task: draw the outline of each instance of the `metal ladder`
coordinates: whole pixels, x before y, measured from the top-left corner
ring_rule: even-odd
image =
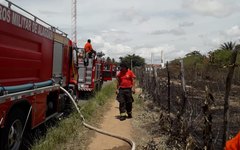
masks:
[[[91,58],[89,58],[88,62],[88,66],[86,66],[84,65],[84,61],[78,63],[78,64],[79,70],[78,68],[79,80],[78,78],[79,83],[91,84],[92,72],[93,59]]]
[[[86,65],[86,84],[91,84],[92,72],[93,63],[93,59],[91,58],[89,58],[88,62],[89,62],[87,67]]]

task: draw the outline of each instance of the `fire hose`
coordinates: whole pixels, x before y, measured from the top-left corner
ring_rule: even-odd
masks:
[[[75,101],[72,97],[70,93],[66,90],[64,88],[60,87],[60,89],[64,91],[69,97],[73,103],[78,113],[79,113],[82,120],[83,125],[87,128],[91,129],[102,134],[116,138],[124,141],[131,145],[132,149],[131,147],[131,150],[135,150],[136,147],[135,142],[129,139],[115,134],[105,131],[102,130],[94,127],[86,123],[85,124],[85,119],[80,110],[78,107],[78,106]]]

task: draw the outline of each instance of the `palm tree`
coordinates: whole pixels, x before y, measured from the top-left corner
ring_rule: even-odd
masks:
[[[227,50],[232,51],[236,45],[236,43],[231,41],[229,42],[227,42],[220,45],[220,50]]]
[[[187,54],[185,55],[187,56],[202,56],[202,54],[200,53],[201,52],[196,50],[191,52]]]

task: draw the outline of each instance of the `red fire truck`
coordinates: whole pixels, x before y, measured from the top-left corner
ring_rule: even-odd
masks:
[[[103,76],[103,80],[106,81],[112,80],[113,74],[113,64],[110,62],[105,62],[103,66],[104,67]]]
[[[89,57],[86,58],[84,53],[85,53],[83,48],[80,48],[78,52],[78,89],[79,93],[93,92],[96,90],[100,90],[103,82],[102,77],[102,56],[104,55],[103,53],[99,53],[93,54]]]
[[[104,57],[103,59],[104,54],[101,52],[95,54],[93,53],[90,58],[89,56],[88,58],[84,57],[84,49],[82,48],[80,48],[78,54],[78,77],[77,90],[80,95],[82,94],[91,93],[95,92],[100,90],[104,81],[112,80],[112,78],[110,78],[110,75],[107,79],[105,75],[109,72],[110,73],[112,69],[113,68],[106,68],[107,63],[106,63]]]
[[[67,98],[64,93],[59,90],[61,86],[73,94],[79,95],[83,92],[99,90],[104,80],[103,76],[105,63],[101,52],[88,59],[88,65],[84,64],[83,49],[79,49],[67,38],[67,34],[61,31],[35,16],[18,6],[8,1],[4,5],[0,3],[0,149],[14,150],[19,148],[21,144],[23,135],[27,131],[36,127],[48,120],[57,116],[67,109],[68,103]],[[28,17],[21,14],[25,13]],[[112,71],[107,69],[105,72]]]
[[[24,132],[34,128],[38,126],[51,118],[58,116],[62,111],[66,109],[66,95],[60,91],[60,86],[69,89],[78,85],[78,66],[73,58],[77,58],[77,50],[72,46],[72,42],[67,38],[67,34],[61,31],[16,5],[7,1],[6,4],[0,4],[0,149],[14,150],[19,149]]]

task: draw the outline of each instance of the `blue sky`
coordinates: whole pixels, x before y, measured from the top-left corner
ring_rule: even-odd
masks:
[[[91,38],[94,49],[98,51],[103,51],[106,55],[116,59],[134,53],[145,58],[147,63],[150,63],[151,53],[154,55],[154,63],[159,63],[162,50],[166,61],[181,57],[192,51],[197,50],[204,54],[219,47],[223,42],[233,41],[239,43],[240,35],[240,0],[87,0],[77,0],[77,28],[78,46],[82,48],[87,39]],[[69,38],[71,38],[71,0],[11,0],[13,2],[54,26],[55,26],[69,34]],[[4,0],[0,0],[1,4],[5,4]]]

